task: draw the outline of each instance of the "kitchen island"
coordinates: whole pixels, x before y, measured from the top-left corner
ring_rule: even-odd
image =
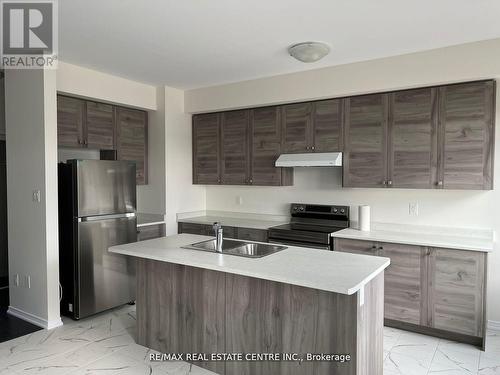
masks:
[[[191,358],[198,365],[220,374],[295,374],[382,375],[383,341],[384,270],[389,264],[389,259],[385,258],[292,247],[262,258],[250,258],[184,249],[183,246],[212,238],[205,236],[182,234],[152,240],[112,247],[109,251],[137,258],[137,329],[138,343],[164,353],[202,353],[198,358]],[[243,355],[243,361],[218,361],[226,354]],[[308,360],[308,354],[333,355],[327,360]],[[264,361],[254,360],[261,354],[269,356]]]

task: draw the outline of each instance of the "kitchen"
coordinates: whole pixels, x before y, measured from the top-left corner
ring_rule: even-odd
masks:
[[[316,220],[318,215],[332,217],[338,226],[340,208],[350,228],[337,231],[326,243],[338,251],[317,253],[335,257],[358,251],[369,259],[390,259],[384,274],[391,301],[385,308],[384,346],[379,357],[385,373],[424,373],[438,371],[478,373],[495,373],[500,305],[495,297],[500,280],[495,271],[497,262],[495,235],[500,223],[494,208],[498,203],[495,123],[497,66],[499,41],[485,33],[482,37],[399,51],[342,62],[329,60],[341,52],[341,45],[327,39],[332,51],[317,63],[303,64],[287,54],[288,45],[308,39],[304,34],[282,45],[281,61],[289,67],[256,75],[213,69],[195,83],[193,71],[180,83],[181,72],[169,67],[134,75],[129,63],[122,62],[111,69],[79,51],[73,33],[79,27],[74,15],[79,6],[60,5],[62,36],[61,60],[55,72],[6,72],[7,162],[18,171],[33,170],[32,162],[18,156],[29,147],[44,173],[26,180],[20,172],[7,174],[9,217],[9,275],[20,274],[21,286],[10,285],[10,306],[39,318],[46,328],[71,329],[71,320],[59,328],[58,279],[50,259],[57,258],[57,225],[51,213],[57,212],[57,178],[58,110],[57,95],[101,106],[111,106],[115,119],[120,110],[147,112],[147,132],[142,132],[145,173],[137,186],[137,212],[150,217],[157,239],[123,246],[158,254],[171,236],[184,231],[187,246],[214,237],[213,222],[222,222],[223,238],[270,243],[275,236],[270,228],[286,225],[295,217],[303,232],[304,215],[292,216],[295,206]],[[317,155],[341,152],[342,166],[269,166],[269,160],[285,155]],[[108,313],[117,326],[110,329],[115,333],[133,332],[122,343],[139,351],[130,314],[140,321],[141,295],[135,304]],[[139,369],[146,365],[126,350],[116,353],[107,345],[98,364],[111,369],[116,363]],[[242,273],[249,262],[271,266],[274,260],[282,260],[288,249],[254,260],[223,253]],[[71,367],[63,351],[35,346],[69,371],[82,371],[90,362]],[[286,285],[310,288],[297,274],[289,284],[273,275],[259,275],[256,269],[245,277]],[[181,249],[184,253],[203,260],[210,271],[232,274],[210,263],[211,252]],[[448,260],[467,286],[450,291],[446,276]],[[358,206],[370,206],[370,231],[359,231]],[[28,237],[14,228],[27,225],[37,227],[44,217],[40,231]],[[35,122],[19,116],[39,116],[42,127],[26,130],[19,124]],[[162,372],[175,371],[173,363],[147,363]],[[43,206],[31,201],[32,190],[41,190]],[[18,110],[21,99],[32,108],[44,108],[44,112]],[[402,133],[408,123],[419,124],[415,133]],[[279,238],[284,246],[295,249],[295,240]],[[99,323],[101,314],[75,324]],[[110,148],[120,153],[118,131]],[[23,286],[26,274],[36,280],[30,288]],[[339,289],[316,286],[331,293],[342,293]],[[430,35],[446,35],[436,26]],[[465,110],[452,113],[457,102]],[[10,370],[22,373],[25,369],[18,365]],[[197,268],[195,259],[183,266]],[[46,252],[34,252],[43,242]],[[95,342],[83,333],[87,346]],[[122,40],[114,40],[117,49],[123,47]],[[40,87],[36,96],[32,89],[34,82]],[[328,207],[330,214],[315,212]],[[51,100],[40,101],[40,92]],[[95,19],[95,31],[103,26]],[[42,137],[31,137],[27,134],[46,134]],[[75,343],[68,351],[81,349]],[[17,357],[30,359],[27,352]],[[368,112],[369,123],[361,119]],[[125,119],[115,130],[128,124]],[[169,352],[166,347],[150,348]],[[463,144],[471,138],[470,149]],[[28,193],[31,202],[22,201]],[[168,80],[161,74],[173,74]]]

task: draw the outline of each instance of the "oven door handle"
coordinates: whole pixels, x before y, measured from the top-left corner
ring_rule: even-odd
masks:
[[[330,246],[324,245],[319,245],[321,244],[316,245],[300,243],[295,242],[291,241],[286,241],[281,239],[277,239],[269,238],[268,241],[269,243],[283,245],[301,247],[323,250],[331,250]]]

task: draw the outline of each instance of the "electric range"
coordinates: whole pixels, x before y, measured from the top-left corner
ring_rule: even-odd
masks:
[[[281,225],[269,228],[268,235],[269,242],[288,245],[329,250],[333,250],[333,239],[330,234],[349,227],[349,206],[325,205],[307,204],[293,203],[290,208],[291,218],[290,224]]]

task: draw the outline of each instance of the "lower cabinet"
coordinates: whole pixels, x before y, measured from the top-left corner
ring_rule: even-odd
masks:
[[[138,241],[142,241],[157,238],[164,237],[166,233],[166,229],[165,224],[152,224],[154,225],[149,225],[141,226],[137,228],[137,239]]]
[[[268,237],[267,230],[261,229],[248,228],[227,226],[223,226],[223,238],[231,238],[251,241],[266,242],[268,241]],[[214,236],[214,231],[211,224],[207,224],[189,223],[178,222],[178,233],[185,233],[203,235],[210,236]]]
[[[427,247],[390,243],[381,243],[361,240],[335,239],[335,250],[359,254],[383,256],[391,259],[391,263],[385,272],[385,291],[384,300],[386,325],[394,326],[474,344],[480,346],[484,345],[485,327],[485,314],[486,253],[453,249]]]
[[[385,319],[402,320],[409,323],[420,325],[425,325],[425,317],[426,301],[424,297],[425,283],[422,282],[425,270],[426,252],[422,247],[416,246],[385,243],[379,246],[379,255],[390,258],[391,262],[385,273]]]
[[[429,306],[428,313],[429,325],[435,328],[483,338],[485,334],[484,308],[486,271],[486,253],[467,251],[459,251],[448,249],[437,248],[431,250],[429,266]]]

